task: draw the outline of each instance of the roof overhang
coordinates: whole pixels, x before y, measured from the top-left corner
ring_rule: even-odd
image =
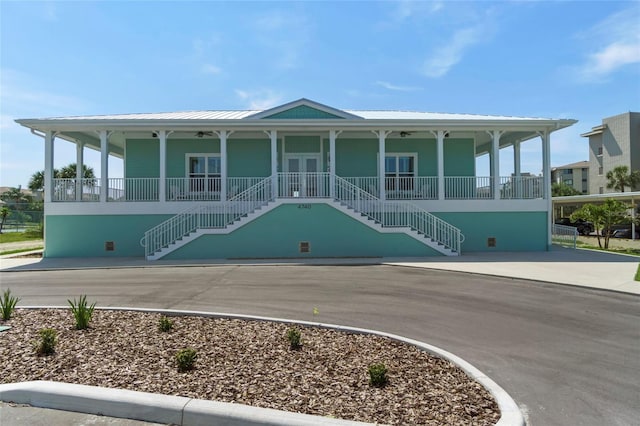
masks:
[[[584,133],[579,136],[583,137],[587,137],[595,135],[602,134],[607,127],[607,126],[608,125],[604,124],[599,126],[593,127],[591,131]]]

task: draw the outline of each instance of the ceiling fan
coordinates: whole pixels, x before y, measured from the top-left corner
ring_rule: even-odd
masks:
[[[198,132],[194,134],[199,138],[201,138],[205,136],[213,136],[213,132],[209,131],[198,131]]]

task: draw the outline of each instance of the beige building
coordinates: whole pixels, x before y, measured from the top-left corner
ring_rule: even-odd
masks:
[[[551,169],[551,175],[552,183],[563,183],[573,188],[582,194],[589,194],[589,171],[590,165],[588,161],[582,161],[557,167]]]
[[[589,139],[589,194],[613,193],[617,191],[607,188],[606,174],[618,166],[627,166],[630,171],[640,170],[640,112],[629,112],[603,119],[601,125],[593,127],[591,131],[580,135]]]

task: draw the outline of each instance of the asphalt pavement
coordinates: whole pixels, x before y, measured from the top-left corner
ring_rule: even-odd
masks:
[[[67,299],[86,294],[100,306],[126,306],[224,312],[318,321],[380,330],[427,342],[458,355],[484,372],[501,386],[516,400],[531,425],[636,425],[640,398],[640,301],[633,275],[638,266],[638,258],[570,250],[550,252],[553,256],[528,253],[494,257],[483,255],[462,256],[453,260],[439,258],[419,261],[415,259],[391,260],[404,266],[383,264],[379,261],[352,260],[351,265],[321,265],[328,260],[318,260],[306,265],[281,263],[277,265],[195,264],[190,267],[156,263],[151,267],[142,260],[63,260],[47,259],[30,266],[1,264],[0,287],[10,287],[13,293],[21,297],[21,305],[65,305]],[[579,287],[580,282],[550,283],[566,281],[575,274],[588,279],[590,287],[599,282],[604,289]],[[456,272],[439,270],[458,268]],[[320,312],[313,316],[314,306]]]

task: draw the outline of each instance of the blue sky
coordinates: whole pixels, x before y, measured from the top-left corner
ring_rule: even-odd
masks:
[[[12,121],[18,118],[185,110],[266,108],[304,97],[342,109],[392,109],[578,119],[580,123],[552,135],[552,166],[588,159],[587,139],[578,136],[611,115],[640,110],[640,2],[595,2],[517,1],[493,2],[413,1],[349,2],[114,2],[16,2],[0,0],[0,186],[26,186],[32,173],[44,167],[43,141]],[[541,156],[534,142],[523,144],[523,172],[541,173]],[[60,140],[56,146],[56,167],[76,161],[73,145]],[[511,152],[505,152],[500,173],[511,173]],[[100,161],[96,153],[87,153],[85,161],[98,170]],[[117,177],[119,165],[115,162],[111,176]]]

